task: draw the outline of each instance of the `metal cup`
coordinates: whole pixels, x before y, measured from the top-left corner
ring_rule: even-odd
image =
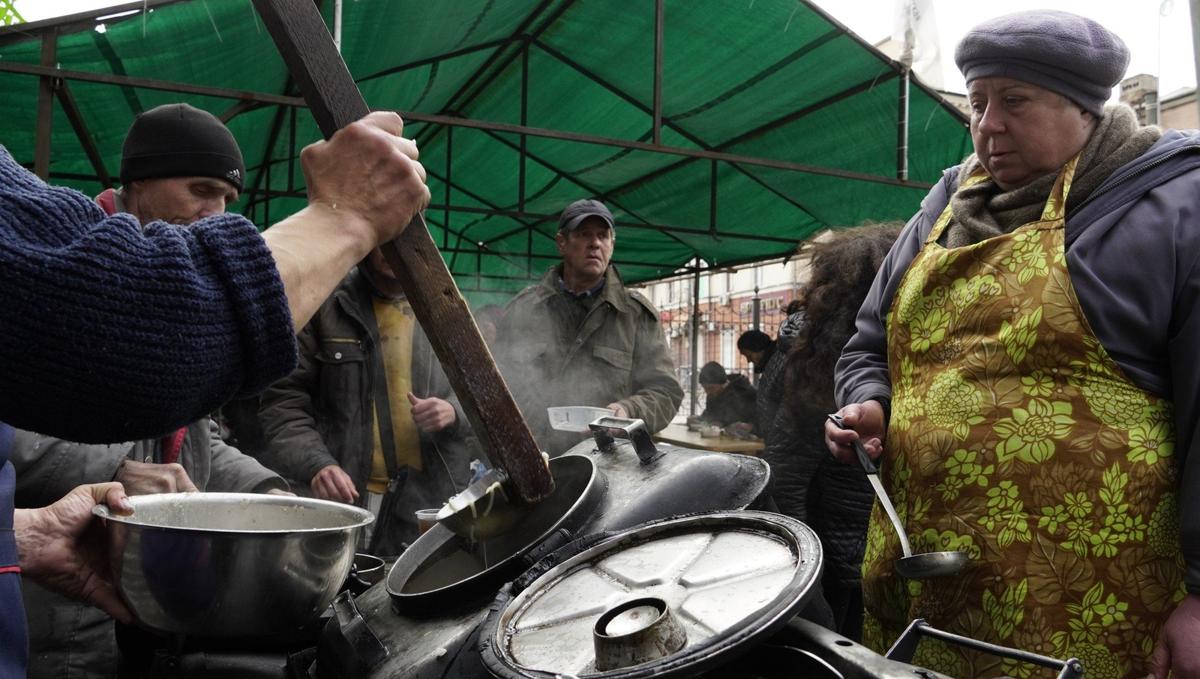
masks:
[[[437,515],[440,508],[428,508],[426,509],[419,509],[415,511],[415,515],[418,529],[418,535],[423,534],[431,528],[437,523]]]
[[[596,669],[603,672],[641,664],[667,657],[681,650],[687,644],[686,632],[676,619],[665,601],[655,597],[646,597],[625,602],[606,611],[597,621],[593,629]]]

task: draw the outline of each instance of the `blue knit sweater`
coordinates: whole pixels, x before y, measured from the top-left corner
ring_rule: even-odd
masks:
[[[257,393],[296,367],[297,349],[287,299],[271,254],[253,224],[238,215],[217,215],[184,228],[159,222],[142,229],[131,214],[105,215],[90,198],[73,190],[48,186],[23,168],[0,145],[0,422],[79,442],[126,441],[156,436],[201,418],[235,395]]]

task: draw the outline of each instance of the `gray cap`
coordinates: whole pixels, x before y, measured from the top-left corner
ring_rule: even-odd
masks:
[[[606,222],[610,229],[614,227],[614,219],[611,213],[603,203],[592,199],[582,199],[572,203],[565,208],[559,218],[558,227],[559,232],[568,232],[573,230],[583,223],[588,217],[597,217]]]
[[[1008,77],[1048,89],[1069,98],[1085,110],[1099,116],[1115,85],[1119,83],[1129,63],[1129,50],[1119,37],[1093,20],[1066,12],[1051,10],[1036,10],[1005,15],[981,23],[967,33],[955,50],[955,60],[967,83],[983,77]]]

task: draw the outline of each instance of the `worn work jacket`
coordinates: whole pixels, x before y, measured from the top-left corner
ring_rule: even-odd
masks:
[[[344,280],[300,334],[300,365],[294,373],[273,385],[263,396],[260,415],[266,447],[259,457],[270,467],[298,483],[305,492],[316,473],[328,465],[339,464],[354,481],[361,503],[365,503],[374,447],[374,362],[380,359],[375,318],[364,310],[373,300],[367,281],[355,270]],[[418,535],[414,513],[416,509],[440,507],[448,497],[465,487],[470,478],[468,450],[462,441],[465,418],[427,339],[417,325],[413,332],[412,391],[420,398],[437,397],[450,401],[456,408],[457,424],[433,435],[421,433],[422,472],[401,467],[388,492],[384,515],[377,517],[375,551],[382,555],[397,554]]]
[[[675,374],[675,367],[660,324],[658,312],[644,296],[626,289],[614,267],[610,266],[598,299],[575,329],[565,327],[572,322],[557,299],[565,294],[559,287],[560,266],[550,269],[539,282],[524,289],[510,302],[499,330],[496,353],[507,382],[542,449],[556,456],[581,439],[582,435],[551,431],[546,408],[554,406],[604,406],[619,402],[632,417],[643,419],[652,433],[670,424],[682,401],[683,393]]]

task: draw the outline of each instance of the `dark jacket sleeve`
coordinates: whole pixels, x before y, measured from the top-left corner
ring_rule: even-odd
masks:
[[[112,481],[122,461],[126,459],[133,446],[129,443],[107,444],[81,444],[22,430],[16,430],[10,458],[17,473],[16,504],[21,507],[41,507],[54,503],[80,484]]]
[[[143,230],[131,215],[107,216],[88,198],[73,190],[48,186],[14,162],[8,152],[0,147],[0,316],[6,325],[0,339],[0,419],[18,427],[84,442],[123,441],[154,437],[207,415],[236,394],[259,391],[294,367],[296,351],[288,303],[272,256],[254,225],[239,215],[216,215],[185,228],[155,222]],[[63,404],[70,404],[70,416],[64,416]]]
[[[673,360],[667,347],[662,327],[651,311],[640,315],[635,346],[633,382],[635,393],[620,400],[632,417],[643,419],[651,432],[656,432],[667,426],[678,411],[683,398],[683,391],[675,375]]]
[[[205,491],[214,492],[265,492],[272,489],[281,490],[289,490],[287,482],[277,474],[264,466],[257,460],[224,442],[220,435],[218,425],[210,417],[208,421],[207,442],[209,453],[210,475]]]
[[[317,344],[311,324],[298,337],[300,348],[299,366],[291,374],[270,387],[263,395],[260,416],[266,445],[259,459],[269,468],[289,479],[308,484],[321,468],[339,463],[328,449],[317,427],[313,398],[319,376],[319,364],[316,360]]]

